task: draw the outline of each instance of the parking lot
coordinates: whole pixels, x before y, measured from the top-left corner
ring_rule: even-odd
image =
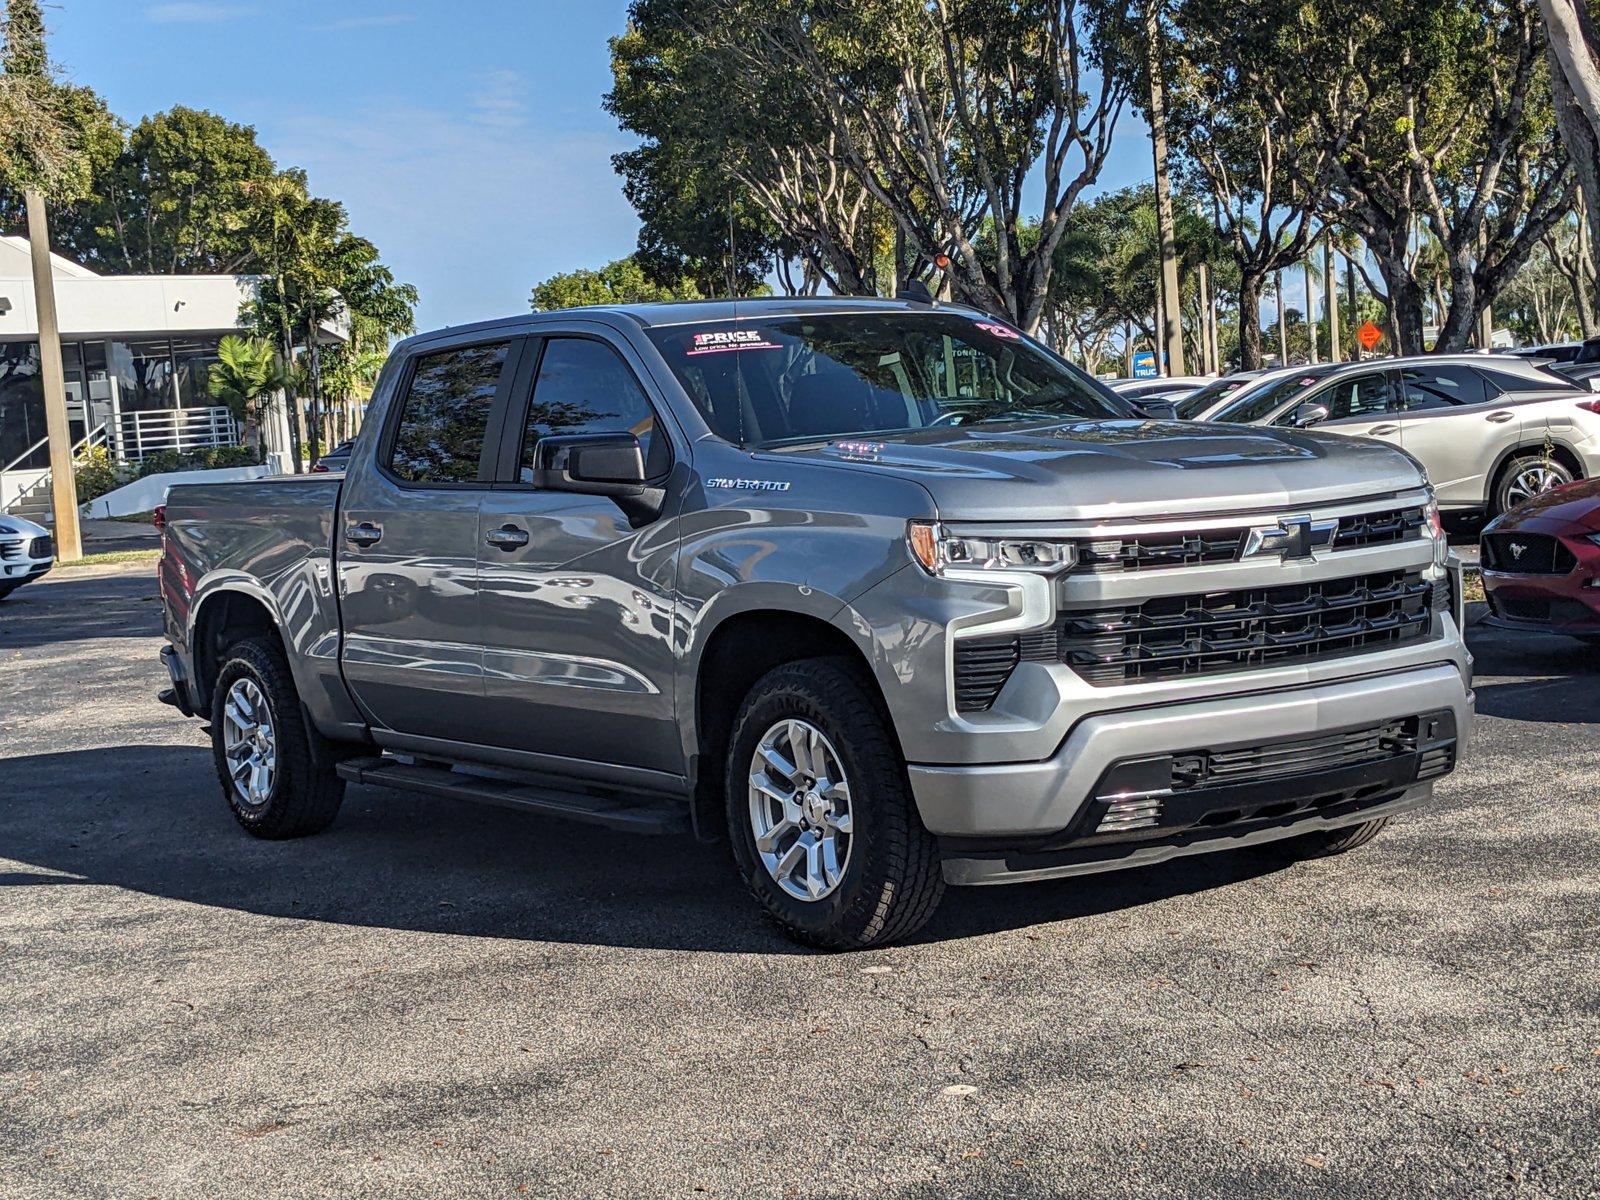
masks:
[[[405,794],[353,787],[331,832],[302,842],[256,842],[239,833],[220,798],[202,726],[156,704],[159,607],[147,569],[94,578],[60,574],[0,606],[0,1196],[719,1196],[1292,1195],[1591,1196],[1600,1180],[1600,759],[1600,649],[1474,628],[1480,722],[1468,760],[1427,806],[1346,858],[1295,863],[1274,852],[1237,852],[1124,875],[952,894],[915,943],[856,955],[808,956],[763,925],[720,847],[640,838]]]

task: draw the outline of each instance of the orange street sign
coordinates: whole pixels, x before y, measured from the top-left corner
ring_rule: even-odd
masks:
[[[1383,338],[1383,332],[1370,320],[1362,325],[1357,333],[1357,338],[1364,349],[1371,352]]]

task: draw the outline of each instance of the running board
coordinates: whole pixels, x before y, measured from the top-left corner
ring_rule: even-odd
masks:
[[[446,767],[409,764],[390,757],[360,757],[338,763],[336,773],[347,781],[489,804],[555,816],[629,832],[651,835],[675,834],[689,831],[688,805],[666,799],[652,799],[633,804],[619,797],[561,790],[557,788],[457,772]]]

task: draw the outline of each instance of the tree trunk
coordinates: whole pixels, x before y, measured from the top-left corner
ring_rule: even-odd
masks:
[[[1180,291],[1175,240],[1175,226],[1168,175],[1168,145],[1160,52],[1161,32],[1156,0],[1146,0],[1146,20],[1145,41],[1150,90],[1148,115],[1151,128],[1155,175],[1154,182],[1161,267],[1159,292],[1161,310],[1159,349],[1163,356],[1162,373],[1172,377],[1186,375],[1182,334]]]
[[[1239,335],[1240,371],[1260,370],[1262,366],[1262,344],[1260,320],[1260,299],[1264,278],[1261,274],[1241,272],[1238,290],[1239,314]]]
[[[1575,0],[1538,0],[1548,35],[1552,97],[1558,128],[1586,198],[1600,198],[1600,38],[1585,4]],[[1586,205],[1595,275],[1600,278],[1600,202]]]
[[[293,460],[293,473],[300,474],[304,470],[300,435],[299,402],[286,374],[284,390],[284,398],[291,453]],[[277,298],[286,373],[293,370],[293,339],[284,285],[281,272],[274,275]]]
[[[1396,343],[1393,353],[1405,356],[1418,355],[1424,352],[1424,297],[1422,287],[1405,264],[1403,252],[1397,256],[1373,251],[1387,291],[1391,322]]]

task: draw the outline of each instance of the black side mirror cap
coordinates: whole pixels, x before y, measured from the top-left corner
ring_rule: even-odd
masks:
[[[1147,419],[1168,421],[1179,419],[1175,404],[1169,400],[1157,398],[1138,401],[1136,405]]]
[[[530,482],[544,490],[617,497],[637,497],[645,492],[647,481],[642,445],[634,433],[602,433],[548,436],[540,439],[534,449],[534,462]]]

